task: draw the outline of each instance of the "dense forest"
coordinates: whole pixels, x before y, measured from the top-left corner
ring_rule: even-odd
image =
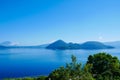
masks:
[[[71,63],[67,63],[66,66],[61,67],[57,69],[56,69],[53,71],[47,76],[43,76],[32,78],[25,78],[9,79],[4,79],[7,80],[120,80],[120,62],[118,58],[116,57],[114,57],[109,54],[102,52],[104,53],[98,53],[93,55],[89,55],[88,59],[85,65],[84,66],[80,63],[77,62],[80,62],[76,60],[78,59],[73,55],[71,57],[72,61]]]

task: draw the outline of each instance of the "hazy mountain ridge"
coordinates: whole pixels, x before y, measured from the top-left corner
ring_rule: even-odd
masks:
[[[3,46],[18,46],[19,43],[7,41],[3,41],[5,42],[1,42],[0,45]]]
[[[33,46],[23,46],[19,45],[19,43],[9,41],[5,41],[0,43],[0,47],[1,49],[4,48],[44,48],[50,44],[35,45]]]
[[[104,42],[104,44],[112,46],[116,48],[120,48],[120,41],[113,41],[111,42]]]
[[[39,48],[54,49],[62,49],[60,50],[69,49],[110,49],[116,47],[114,48],[118,48],[119,47],[120,49],[120,41],[110,42],[106,42],[102,43],[97,41],[88,41],[84,43],[78,44],[80,43],[75,43],[69,42],[71,43],[66,43],[66,42],[62,40],[58,40],[54,42],[49,44],[36,45],[32,46],[25,46],[13,45],[13,43],[9,41],[4,42],[0,44],[0,47],[1,49],[6,48]]]

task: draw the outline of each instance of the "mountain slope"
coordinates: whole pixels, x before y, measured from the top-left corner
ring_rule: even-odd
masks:
[[[52,43],[45,48],[49,49],[64,49],[68,48],[68,44],[65,42],[61,40],[58,40]]]

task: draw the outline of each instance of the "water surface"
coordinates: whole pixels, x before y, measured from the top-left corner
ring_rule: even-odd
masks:
[[[64,65],[68,62],[71,62],[71,55],[75,55],[77,58],[79,63],[80,62],[84,64],[87,60],[87,57],[92,54],[94,54],[100,52],[105,52],[109,53],[113,56],[117,56],[120,60],[120,49],[112,49],[96,50],[55,50],[39,49],[28,49],[20,48],[18,49],[8,49],[0,50],[0,79],[5,78],[12,78],[19,77],[32,76],[43,75],[47,75],[52,71],[57,68],[61,66],[66,66]]]

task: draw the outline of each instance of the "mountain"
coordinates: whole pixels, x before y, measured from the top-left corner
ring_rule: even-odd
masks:
[[[120,47],[120,41],[118,42],[108,42],[103,44],[103,43],[95,41],[89,41],[82,44],[74,43],[70,42],[72,43],[67,43],[62,40],[58,40],[50,44],[37,45],[33,46],[17,46],[17,44],[9,41],[7,41],[0,43],[0,49],[7,48],[39,48],[54,49],[59,49],[60,50],[71,49],[69,50],[74,49],[91,49],[89,50],[96,49],[110,49],[115,47],[118,46]]]
[[[81,48],[84,49],[107,49],[114,48],[114,47],[106,45],[100,42],[94,41],[90,41],[86,42],[82,44],[81,43]]]
[[[0,45],[5,46],[17,46],[19,44],[17,43],[12,42],[8,41],[6,41],[1,43],[0,44]]]
[[[62,40],[58,40],[52,43],[45,48],[50,49],[58,49],[62,50],[67,49],[92,49],[90,50],[95,49],[109,49],[114,48],[114,47],[106,45],[100,42],[94,41],[89,41],[82,44],[72,43],[67,43]]]
[[[120,48],[120,41],[115,41],[111,42],[104,42],[105,45],[109,45],[115,47],[116,48]]]
[[[40,45],[28,46],[6,46],[9,48],[45,48],[50,44],[42,44],[44,45]]]
[[[32,46],[22,46],[18,45],[18,43],[7,41],[5,41],[1,43],[0,44],[1,47],[14,48],[46,48],[49,44],[36,45]]]
[[[45,48],[49,49],[67,49],[68,48],[68,44],[62,40],[58,40],[52,43]]]

